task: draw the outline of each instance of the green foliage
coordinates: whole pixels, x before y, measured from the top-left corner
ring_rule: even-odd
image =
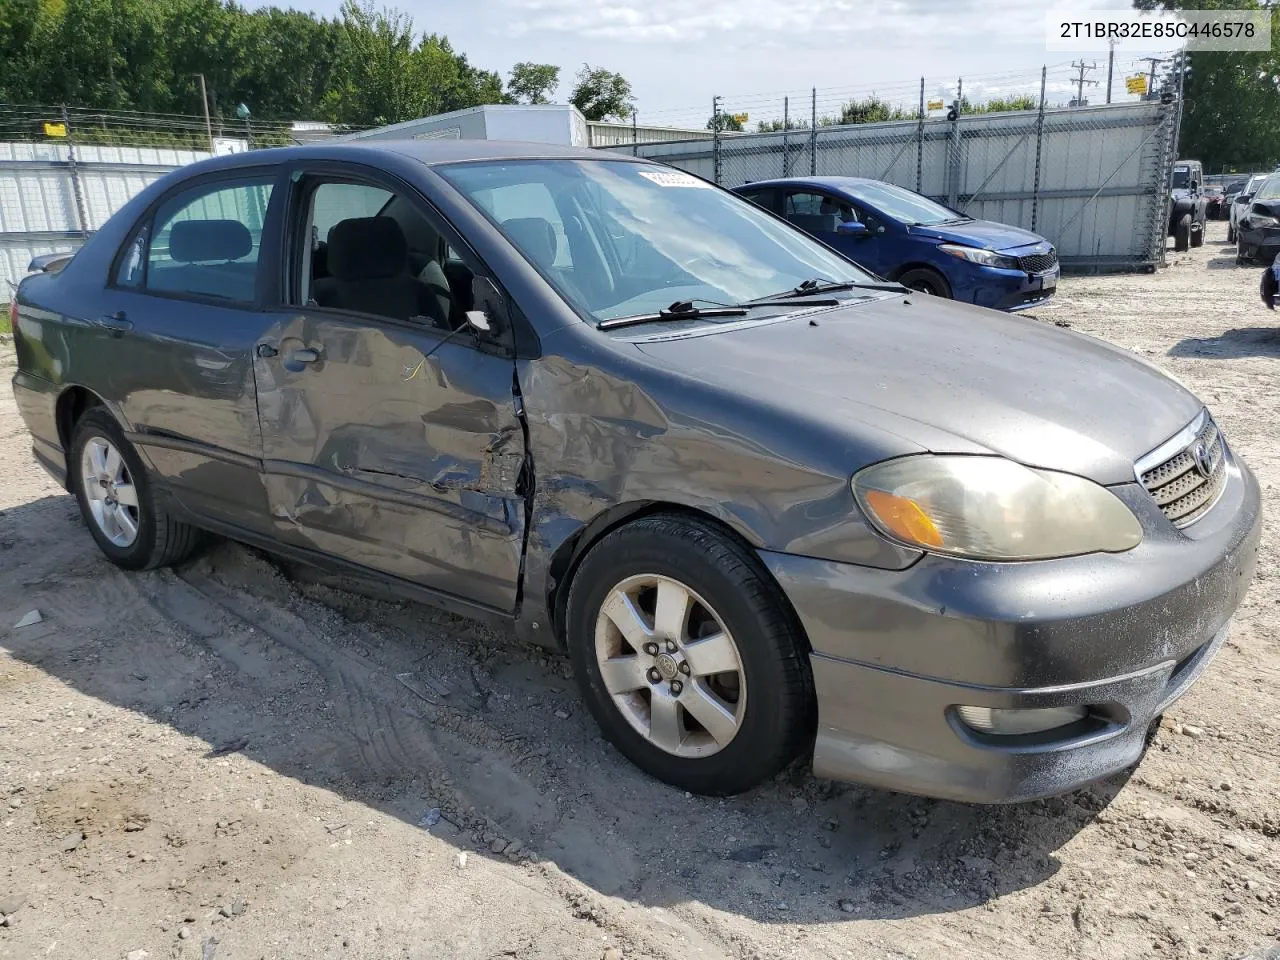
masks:
[[[621,75],[602,68],[595,68],[585,63],[576,78],[575,84],[569,100],[589,121],[599,121],[613,118],[624,120],[630,116],[633,97],[630,83]]]
[[[709,131],[730,132],[742,132],[744,128],[743,123],[736,116],[722,112],[709,118],[704,128]]]
[[[789,118],[785,121],[781,118],[776,118],[771,120],[757,122],[757,132],[781,132],[785,129],[790,130],[809,130],[809,121]]]
[[[1272,9],[1272,38],[1270,51],[1193,52],[1188,55],[1183,83],[1184,104],[1178,155],[1201,160],[1207,168],[1270,169],[1280,158],[1280,3],[1259,3],[1255,0],[1194,0],[1137,0],[1134,5],[1140,9]],[[1178,77],[1173,69],[1166,74],[1166,85],[1176,88]]]
[[[558,86],[560,69],[558,66],[528,62],[520,62],[515,64],[510,73],[508,87],[512,96],[529,104],[544,104],[549,102],[550,96]]]
[[[0,102],[59,104],[96,110],[201,115],[200,73],[205,76],[215,128],[225,123],[232,134],[244,127],[233,119],[236,104],[249,104],[254,121],[319,120],[357,127],[392,123],[479,104],[510,102],[498,73],[476,68],[442,36],[417,33],[409,16],[398,11],[376,8],[370,0],[346,0],[337,18],[327,19],[298,11],[269,7],[250,11],[229,0],[0,0]],[[76,129],[76,136],[91,143],[98,134]],[[175,133],[169,136],[183,142],[188,135]],[[208,146],[198,135],[193,146]]]

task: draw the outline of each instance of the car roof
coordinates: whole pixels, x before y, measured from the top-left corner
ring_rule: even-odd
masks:
[[[892,185],[885,181],[872,178],[841,176],[810,176],[804,177],[778,178],[746,183],[733,189],[791,186],[810,186],[838,190],[851,190],[864,185]]]
[[[388,140],[326,141],[304,145],[257,150],[216,157],[199,163],[202,170],[232,169],[295,161],[342,160],[367,163],[379,154],[397,156],[419,161],[428,166],[458,162],[492,160],[541,159],[611,160],[627,162],[652,163],[647,160],[617,153],[551,144],[500,140]]]

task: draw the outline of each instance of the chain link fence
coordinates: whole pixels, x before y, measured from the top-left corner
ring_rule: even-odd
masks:
[[[968,216],[1021,226],[1053,241],[1064,267],[1080,269],[1145,269],[1163,262],[1171,167],[1175,158],[1181,102],[1144,101],[1102,106],[1045,107],[1039,109],[845,125],[813,125],[750,135],[717,131],[710,141],[640,144],[627,152],[671,164],[727,187],[774,178],[844,176],[884,180],[929,196]]]

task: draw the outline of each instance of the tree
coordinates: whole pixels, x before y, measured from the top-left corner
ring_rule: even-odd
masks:
[[[785,130],[806,130],[810,127],[808,120],[788,118],[785,122],[781,117],[770,120],[757,122],[757,132],[781,132]]]
[[[548,64],[539,64],[525,61],[515,64],[510,72],[508,89],[514,97],[530,104],[544,104],[550,102],[550,97],[559,84],[560,67]]]
[[[721,112],[712,116],[706,123],[705,129],[709,131],[730,132],[743,132],[744,126],[740,119],[734,115]]]
[[[621,75],[602,68],[595,68],[586,63],[576,76],[576,82],[569,100],[589,121],[601,121],[611,117],[621,120],[630,116],[633,97],[630,83]]]
[[[1270,51],[1191,52],[1187,56],[1183,81],[1183,113],[1178,154],[1201,160],[1207,168],[1268,168],[1280,158],[1280,39],[1280,19],[1273,15]],[[1253,0],[1135,0],[1138,9],[1276,9],[1275,3],[1260,4]],[[1167,73],[1166,86],[1177,90],[1177,70]]]

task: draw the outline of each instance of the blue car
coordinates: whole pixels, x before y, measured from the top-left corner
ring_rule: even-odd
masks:
[[[968,217],[912,191],[878,180],[850,177],[809,177],[753,182],[736,188],[736,192],[797,226],[875,274],[929,294],[1001,310],[1016,311],[1045,303],[1054,293],[1061,273],[1055,249],[1047,240],[1022,228]]]

